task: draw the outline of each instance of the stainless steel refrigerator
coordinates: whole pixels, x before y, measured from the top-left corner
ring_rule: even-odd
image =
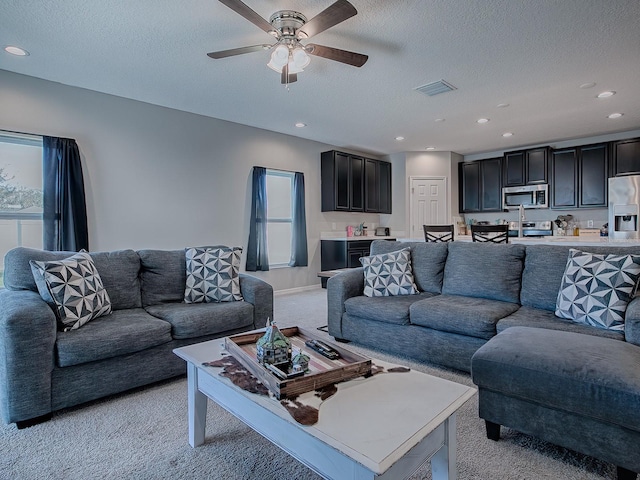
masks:
[[[636,239],[640,238],[639,226],[638,222],[640,209],[640,175],[613,177],[608,179],[608,203],[609,207],[608,212],[608,222],[609,237],[612,239]]]

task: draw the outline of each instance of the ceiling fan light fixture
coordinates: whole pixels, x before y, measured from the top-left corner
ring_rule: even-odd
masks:
[[[270,60],[267,66],[277,72],[280,73],[289,60],[289,49],[285,45],[279,44],[274,50],[271,55]]]
[[[290,61],[290,69],[291,67],[291,63],[293,63],[293,67],[303,69],[310,64],[310,58],[302,46],[298,46],[293,49],[291,57],[292,61]]]

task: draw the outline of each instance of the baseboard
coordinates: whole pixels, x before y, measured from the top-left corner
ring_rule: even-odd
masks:
[[[321,285],[319,284],[317,285],[313,285],[293,288],[289,289],[279,290],[274,291],[274,296],[279,296],[279,295],[295,293],[312,290],[321,289]]]

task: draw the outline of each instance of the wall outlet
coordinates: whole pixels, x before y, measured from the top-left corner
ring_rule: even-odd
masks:
[[[592,220],[588,220],[587,225],[588,228],[593,228],[594,224],[594,221]]]
[[[332,230],[336,230],[336,224],[334,221],[331,225]]]

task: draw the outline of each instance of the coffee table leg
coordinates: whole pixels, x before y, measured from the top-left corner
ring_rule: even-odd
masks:
[[[198,368],[192,363],[187,363],[188,389],[188,410],[189,432],[189,443],[193,448],[204,444],[207,407],[207,399],[206,395],[199,391],[197,378],[198,374]]]
[[[431,460],[432,472],[432,478],[435,480],[454,480],[457,478],[456,459],[456,415],[455,413],[444,422],[445,432],[445,440],[444,444],[439,451],[435,453]]]

